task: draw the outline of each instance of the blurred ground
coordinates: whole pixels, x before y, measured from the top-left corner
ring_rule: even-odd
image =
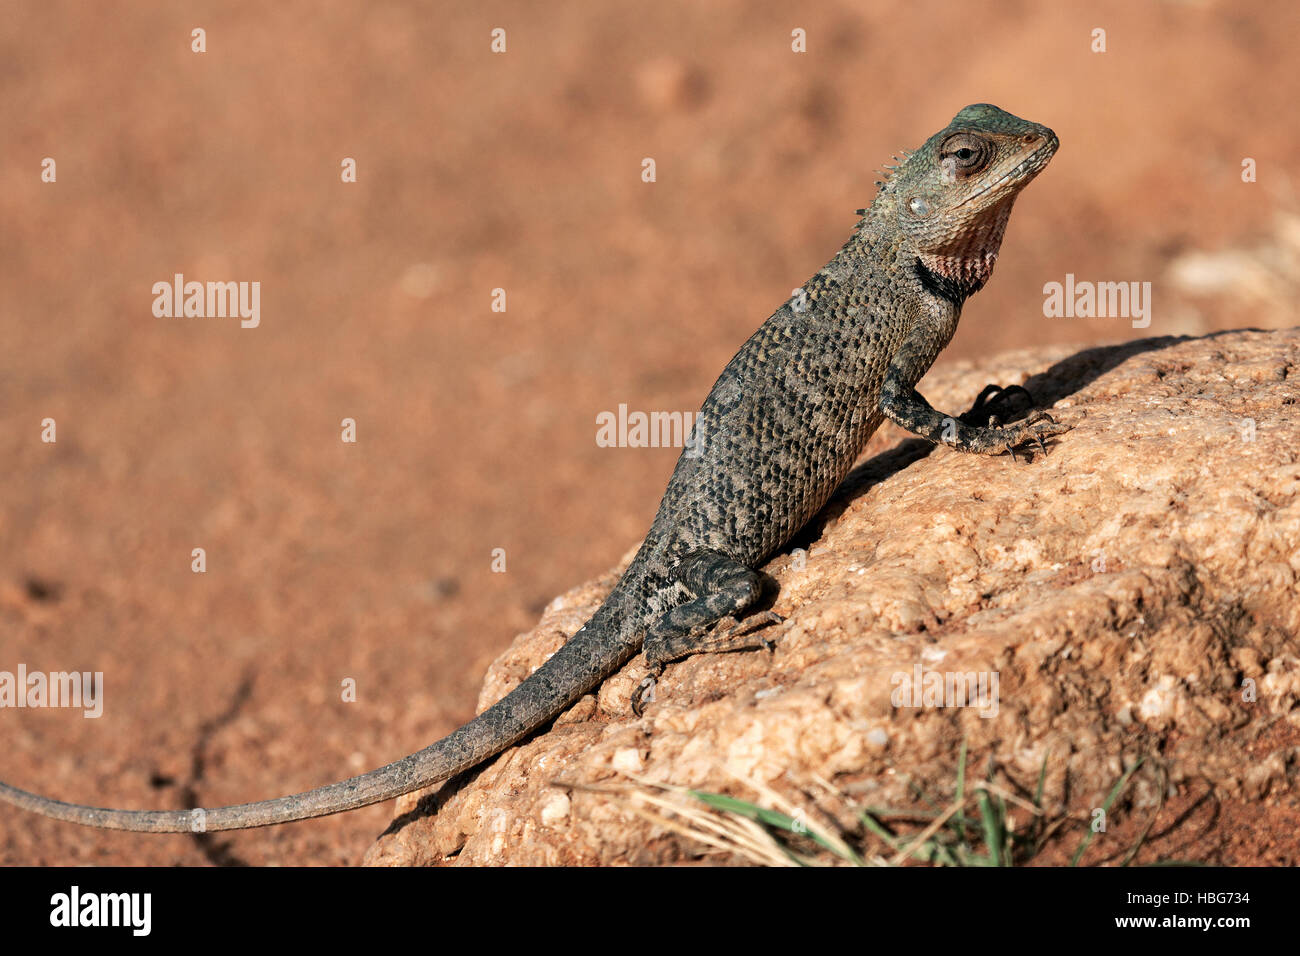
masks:
[[[842,244],[890,153],[917,145],[967,103],[987,101],[1056,129],[1062,150],[1019,202],[992,285],[969,303],[947,360],[1015,347],[1292,325],[1300,244],[1294,42],[1300,13],[1281,2],[1030,4],[807,4],[793,15],[778,3],[481,5],[315,4],[8,3],[0,32],[0,669],[104,671],[106,715],[89,721],[64,710],[0,710],[0,779],[66,800],[140,808],[239,802],[310,788],[421,748],[469,716],[486,666],[554,595],[612,566],[649,524],[676,453],[596,447],[595,414],[615,408],[693,410],[739,342]],[[94,833],[0,808],[0,861],[11,863],[356,863],[392,814],[383,805],[334,818],[205,839]],[[154,318],[152,284],[180,272],[193,279],[261,281],[261,327],[245,331],[231,320]],[[1154,322],[1042,318],[1042,286],[1069,273],[1085,279],[1153,282]],[[339,442],[342,418],[358,420],[358,444]],[[507,53],[489,52],[491,28],[507,29]],[[358,183],[340,183],[342,158],[357,159]],[[190,572],[192,548],[207,548],[207,574]],[[193,27],[207,29],[207,53],[189,51]],[[808,31],[808,53],[789,51],[794,27]],[[57,184],[40,182],[42,158],[57,160]],[[1258,161],[1258,183],[1240,181],[1243,157]],[[38,440],[45,417],[57,420],[57,444]],[[507,573],[491,573],[491,549],[506,549]],[[639,178],[645,156],[657,160],[657,183]],[[1089,52],[1096,27],[1106,29],[1107,53]],[[339,700],[344,679],[356,679],[357,703]],[[489,308],[496,287],[508,294],[504,315]]]

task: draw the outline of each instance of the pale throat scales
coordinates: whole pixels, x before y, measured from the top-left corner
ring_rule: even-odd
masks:
[[[980,290],[991,276],[1003,238],[1010,213],[1016,197],[1013,195],[996,204],[974,219],[948,243],[936,249],[918,253],[918,259],[926,268],[958,285],[967,297]]]

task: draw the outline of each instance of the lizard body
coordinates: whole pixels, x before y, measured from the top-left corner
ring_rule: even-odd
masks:
[[[686,654],[756,646],[752,619],[722,632],[712,627],[751,608],[764,590],[758,567],[823,507],[884,417],[927,439],[972,452],[998,453],[1066,430],[1041,411],[1012,427],[976,423],[988,414],[982,396],[966,416],[946,416],[932,408],[913,388],[954,335],[963,302],[988,281],[1015,197],[1049,162],[1058,145],[1054,132],[986,104],[968,106],[893,171],[841,251],[755,332],[726,366],[704,402],[693,439],[679,460],[644,543],[606,601],[565,645],[500,701],[435,744],[372,772],[300,794],[260,802],[206,810],[148,811],[101,809],[56,801],[0,783],[0,799],[50,817],[97,827],[154,832],[212,831],[269,825],[357,808],[446,780],[504,750],[549,722],[643,649],[652,673]],[[755,615],[761,625],[776,617]]]

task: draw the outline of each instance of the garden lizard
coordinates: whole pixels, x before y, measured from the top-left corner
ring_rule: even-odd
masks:
[[[643,650],[650,674],[633,699],[638,714],[654,675],[668,662],[697,652],[741,649],[761,645],[760,627],[780,619],[769,612],[751,613],[765,586],[758,568],[823,507],[883,419],[960,451],[995,454],[1060,434],[1068,428],[1040,410],[1009,426],[989,414],[998,401],[1022,389],[987,388],[969,413],[952,417],[935,410],[914,388],[955,332],[963,303],[990,278],[1013,203],[1023,188],[1046,166],[1059,145],[1054,131],[987,104],[970,105],[889,172],[842,249],[759,328],[728,363],[707,397],[645,540],[605,602],[561,648],[505,697],[440,741],[380,769],[300,794],[230,807],[168,811],[101,809],[65,803],[0,784],[0,798],[30,811],[89,826],[151,832],[209,831],[264,826],[358,808],[439,783],[486,760],[543,727]]]

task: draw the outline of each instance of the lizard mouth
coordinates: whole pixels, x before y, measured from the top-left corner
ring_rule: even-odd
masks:
[[[957,209],[976,200],[986,193],[999,188],[1009,181],[1018,181],[1031,172],[1035,174],[1044,167],[1059,145],[1059,139],[1052,133],[1038,146],[998,179],[986,185],[958,204]]]

